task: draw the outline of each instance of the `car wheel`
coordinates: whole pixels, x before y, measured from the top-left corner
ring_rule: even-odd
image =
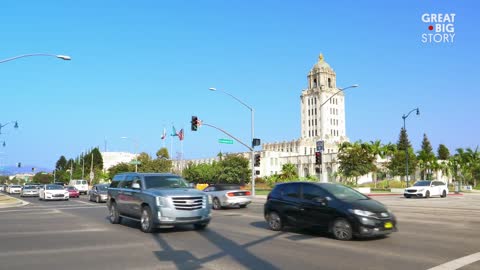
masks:
[[[280,217],[277,212],[270,212],[267,216],[267,222],[270,229],[274,231],[278,231],[282,230],[283,226],[283,223]]]
[[[448,195],[447,194],[446,190],[443,190],[441,197],[444,198]]]
[[[110,207],[110,220],[112,224],[119,224],[121,222],[121,218],[117,209],[116,203],[114,202],[113,202]]]
[[[208,223],[197,223],[199,224],[194,224],[194,229],[197,230],[201,230],[205,229],[208,225]]]
[[[213,209],[216,210],[220,210],[222,207],[220,202],[218,198],[214,198],[213,201]]]
[[[147,206],[146,206],[142,208],[142,212],[140,221],[141,225],[141,231],[142,231],[146,233],[151,233],[153,230],[153,220],[150,208]]]
[[[96,198],[96,203],[100,203],[100,197],[98,195]]]
[[[425,198],[429,198],[430,196],[430,192],[427,190],[425,194]]]
[[[342,218],[337,218],[332,225],[332,230],[331,228],[334,237],[339,240],[346,241],[351,240],[353,236],[353,232],[350,223],[346,220]]]

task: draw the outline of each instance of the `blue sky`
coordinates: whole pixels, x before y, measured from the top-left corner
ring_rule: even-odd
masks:
[[[347,134],[350,140],[396,142],[403,123],[402,115],[419,106],[420,116],[411,115],[407,120],[407,131],[414,148],[418,150],[425,132],[436,150],[440,143],[447,145],[451,152],[460,147],[476,147],[479,143],[480,125],[477,119],[480,114],[478,83],[479,41],[478,1],[439,0],[381,1],[140,1],[16,1],[2,1],[0,59],[31,53],[69,54],[73,60],[68,62],[49,57],[30,57],[0,64],[2,101],[0,125],[16,119],[21,127],[16,131],[11,124],[3,127],[0,139],[7,142],[0,150],[0,163],[11,166],[17,162],[53,168],[60,155],[75,157],[85,149],[100,146],[103,152],[105,140],[109,151],[135,151],[134,142],[120,137],[127,136],[138,141],[138,150],[154,154],[162,145],[161,135],[164,128],[185,129],[184,158],[212,157],[220,151],[227,152],[245,151],[244,146],[218,144],[218,139],[226,137],[212,128],[202,127],[196,132],[190,131],[190,116],[195,115],[206,122],[223,128],[246,142],[250,140],[250,112],[226,94],[208,91],[209,86],[223,89],[255,108],[255,135],[264,142],[287,141],[300,138],[300,113],[299,96],[307,84],[307,74],[321,53],[336,72],[338,86],[361,85],[346,92],[346,112]],[[421,33],[429,33],[421,18],[422,13],[455,13],[455,43],[425,44],[421,42]],[[173,156],[181,150],[178,138],[173,139]],[[170,138],[165,142],[170,151]]]

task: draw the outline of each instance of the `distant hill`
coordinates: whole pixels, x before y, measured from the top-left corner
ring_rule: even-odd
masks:
[[[26,173],[32,173],[32,168],[36,168],[35,169],[34,173],[43,172],[51,173],[54,170],[50,168],[38,167],[31,165],[21,165],[23,166],[19,168],[16,166],[0,166],[0,175],[12,175]]]

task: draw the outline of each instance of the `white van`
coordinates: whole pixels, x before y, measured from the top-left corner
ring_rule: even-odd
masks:
[[[70,180],[69,185],[69,186],[73,186],[78,190],[80,194],[87,194],[88,192],[88,185],[87,180]]]

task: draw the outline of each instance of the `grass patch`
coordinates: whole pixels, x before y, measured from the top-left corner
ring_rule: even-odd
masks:
[[[255,191],[256,195],[267,195],[269,194],[271,190],[263,189],[256,189]]]

